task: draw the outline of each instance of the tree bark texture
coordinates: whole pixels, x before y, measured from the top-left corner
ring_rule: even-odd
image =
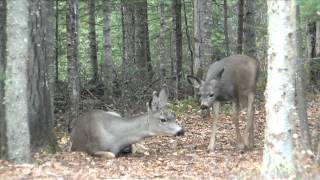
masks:
[[[110,23],[111,17],[110,19],[111,14],[110,5],[110,0],[106,0],[101,4],[103,4],[103,8],[104,26],[103,30],[104,34],[104,55],[103,72],[104,92],[104,96],[105,102],[109,103],[112,98],[113,93],[112,90],[113,73],[112,60],[111,41],[111,30]]]
[[[212,19],[212,0],[195,0],[194,3],[194,72],[197,77],[202,78],[202,77],[205,73],[212,62],[212,56],[213,50],[211,38],[212,30],[212,24],[213,26]]]
[[[79,112],[80,90],[80,85],[78,68],[79,64],[78,59],[78,18],[79,14],[78,10],[79,2],[78,0],[67,0],[67,49],[68,69],[69,101],[69,112],[70,112],[69,116],[69,120],[68,125],[71,121],[79,119],[78,118]]]
[[[57,145],[55,136],[53,132],[54,119],[53,118],[53,99],[55,75],[54,71],[55,65],[54,66],[55,58],[55,24],[54,1],[33,0],[30,4],[30,19],[29,23],[31,30],[31,46],[29,49],[28,74],[28,110],[32,149],[35,150],[39,148],[48,148],[52,151],[56,151]]]
[[[229,30],[228,25],[228,5],[227,0],[225,0],[223,1],[224,11],[224,30],[225,40],[226,56],[229,56],[230,51],[229,46],[229,34],[228,30],[229,32],[228,28]]]
[[[122,0],[122,6],[121,10],[122,16],[122,20],[123,40],[123,61],[122,65],[123,69],[123,78],[124,80],[128,80],[128,78],[132,72],[132,70],[131,66],[134,64],[135,60],[135,30],[134,23],[135,25],[134,7],[131,1],[131,4],[130,1],[126,0]]]
[[[301,134],[301,139],[303,147],[306,150],[311,149],[312,145],[310,131],[309,131],[307,111],[307,102],[305,98],[305,89],[306,85],[304,80],[306,76],[305,72],[304,63],[301,50],[302,50],[302,41],[300,23],[300,10],[298,4],[296,8],[297,31],[297,52],[296,71],[297,69],[296,78],[296,82],[297,104],[297,109]]]
[[[89,23],[89,34],[90,52],[91,71],[92,73],[92,81],[96,81],[99,79],[98,76],[98,70],[97,53],[97,49],[96,32],[96,28],[95,30],[96,23],[95,12],[96,4],[96,0],[88,0],[87,3],[88,3]],[[103,6],[105,4],[104,0],[103,2]]]
[[[316,23],[313,21],[309,22],[308,21],[307,28],[307,44],[308,58],[314,58],[316,55],[315,47],[316,43]]]
[[[194,56],[192,44],[189,30],[187,14],[186,5],[184,0],[183,1],[183,10],[184,14],[185,28],[188,46],[188,48],[190,55],[190,61],[191,61],[190,65],[190,69],[191,75],[194,75],[194,68],[193,70],[194,62]]]
[[[176,79],[175,94],[176,99],[180,98],[179,97],[179,92],[181,88],[181,79],[180,81],[182,74],[182,37],[181,18],[181,6],[182,8],[181,0],[173,0],[172,8],[173,16],[172,21],[173,25],[172,38],[172,60],[175,68],[174,70]]]
[[[244,18],[244,0],[239,0],[238,3],[238,24],[237,35],[238,33],[237,42],[237,52],[238,54],[242,54],[243,52],[243,30],[244,26],[243,28]]]
[[[245,19],[244,28],[244,54],[248,55],[255,58],[257,57],[256,37],[256,31],[255,33],[256,27],[255,19],[256,11],[256,0],[245,0],[245,7],[244,5],[245,16],[244,21]]]
[[[262,169],[262,176],[266,179],[285,179],[296,175],[295,166],[293,159],[292,134],[294,103],[294,97],[295,65],[297,55],[296,32],[295,7],[296,7],[295,1],[268,0],[268,25],[269,39],[268,62],[268,80],[265,95],[266,93],[266,116],[267,122],[265,132],[265,138]]]
[[[320,20],[316,21],[316,37],[315,52],[315,56],[319,58],[320,58]]]
[[[6,69],[5,92],[5,115],[7,131],[7,148],[8,146],[7,158],[14,163],[27,163],[31,162],[30,135],[28,121],[29,123],[28,112],[28,83],[27,70],[29,58],[30,39],[29,16],[29,6],[30,1],[26,0],[26,1],[11,0],[7,2],[7,59],[11,60],[7,62]]]
[[[160,25],[159,42],[159,52],[160,70],[159,75],[160,73],[161,84],[163,84],[165,83],[166,69],[166,56],[165,39],[165,34],[166,30],[165,21],[165,0],[160,0]]]
[[[136,0],[134,7],[135,7],[135,22],[134,20],[135,26],[135,62],[137,66],[139,72],[138,73],[140,81],[146,83],[151,81],[152,77],[152,71],[149,42],[148,20],[147,11],[147,0]]]
[[[5,91],[4,93],[5,77],[6,57],[6,12],[6,0],[0,0],[0,51],[0,159],[2,158],[6,158],[7,145],[6,144],[6,129],[5,112],[4,99]]]

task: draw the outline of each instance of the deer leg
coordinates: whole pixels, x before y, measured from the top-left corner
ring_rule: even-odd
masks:
[[[247,123],[245,137],[245,144],[248,149],[252,149],[254,145],[254,107],[255,95],[254,93],[250,93],[248,96],[248,104],[247,119]]]
[[[207,149],[209,150],[207,151],[213,151],[215,148],[216,132],[216,128],[217,130],[216,124],[219,118],[220,104],[219,102],[214,102],[213,107],[214,111],[214,115],[212,127],[212,132],[209,145]]]
[[[239,101],[233,101],[232,104],[233,111],[233,115],[232,120],[235,125],[236,135],[237,147],[242,150],[245,147],[242,142],[242,138],[240,133],[239,122],[239,107],[240,109]]]

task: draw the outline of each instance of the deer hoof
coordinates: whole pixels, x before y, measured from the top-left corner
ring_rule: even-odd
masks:
[[[214,151],[215,150],[215,146],[210,144],[209,145],[207,148],[207,151],[210,152]]]
[[[245,150],[246,146],[242,143],[238,143],[237,145],[237,149],[241,151],[241,152]]]
[[[116,157],[114,153],[106,151],[97,151],[99,152],[95,152],[94,155],[104,158],[108,159],[112,159]]]

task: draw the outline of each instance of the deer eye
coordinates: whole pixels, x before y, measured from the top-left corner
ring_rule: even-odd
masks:
[[[167,119],[162,118],[162,119],[159,120],[163,123],[167,122]]]
[[[215,95],[213,93],[209,95],[209,97],[213,97]]]

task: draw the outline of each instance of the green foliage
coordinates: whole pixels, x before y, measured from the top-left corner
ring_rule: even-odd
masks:
[[[298,2],[301,8],[301,13],[302,17],[303,17],[309,20],[319,20],[320,18],[320,14],[319,16],[320,10],[320,4],[319,0],[301,0]]]
[[[5,73],[0,73],[0,81],[4,81],[6,78],[5,77]]]

